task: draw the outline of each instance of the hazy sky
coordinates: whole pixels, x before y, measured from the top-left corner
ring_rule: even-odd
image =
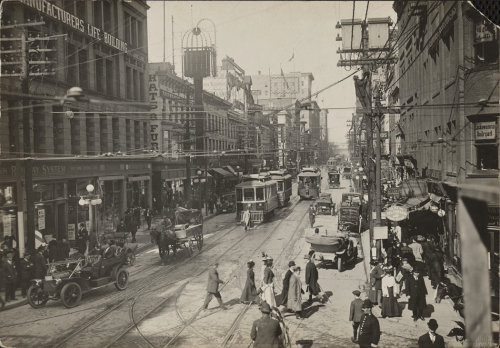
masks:
[[[269,73],[280,73],[280,63],[284,72],[311,72],[315,78],[313,82],[313,93],[351,74],[342,67],[336,67],[339,56],[336,52],[341,43],[335,40],[337,33],[341,34],[341,30],[334,28],[338,20],[352,18],[353,1],[322,1],[318,2],[300,1],[165,1],[165,35],[163,35],[163,1],[146,1],[150,7],[148,14],[149,62],[163,62],[164,36],[166,43],[165,61],[172,62],[172,15],[174,36],[174,56],[177,75],[181,75],[181,38],[184,33],[194,27],[201,19],[209,19],[215,24],[218,66],[226,55],[233,58],[238,65],[245,70],[245,75],[255,75],[260,71],[264,74]],[[349,79],[318,95],[317,100],[321,108],[354,107],[355,100],[353,79]],[[352,109],[330,110],[328,120],[330,141],[346,143],[345,134],[348,130],[346,121],[351,117]],[[391,17],[395,22],[396,15],[392,8],[393,1],[370,1],[367,18]],[[355,1],[355,18],[364,19],[367,1]],[[206,20],[200,23],[200,28],[214,37],[214,27],[210,21]],[[294,53],[294,60],[288,61]]]

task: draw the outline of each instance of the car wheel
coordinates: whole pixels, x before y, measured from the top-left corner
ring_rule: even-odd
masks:
[[[31,306],[36,309],[44,307],[48,300],[45,298],[43,290],[38,286],[34,285],[32,285],[28,290],[27,295],[28,301]]]
[[[67,308],[71,308],[76,307],[79,303],[82,297],[82,292],[81,288],[77,283],[71,282],[72,283],[68,283],[62,288],[61,295],[61,299],[63,303],[63,305]]]
[[[116,289],[121,291],[126,289],[129,279],[129,275],[128,271],[124,269],[120,269],[117,274],[116,279],[115,285]]]

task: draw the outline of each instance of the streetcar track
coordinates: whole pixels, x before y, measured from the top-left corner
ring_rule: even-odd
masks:
[[[169,275],[170,271],[177,269],[189,260],[203,253],[212,249],[217,246],[217,241],[218,241],[241,226],[238,225],[229,229],[229,230],[218,238],[215,241],[211,247],[203,249],[196,254],[179,263],[160,269],[161,275],[158,276],[150,282],[142,287],[132,294],[123,299],[118,303],[101,313],[96,316],[69,335],[62,340],[53,345],[54,348],[59,346],[77,335],[107,315],[111,313],[123,304],[131,299],[135,296],[140,295],[141,293],[152,285],[162,280]]]
[[[141,336],[151,347],[155,348],[156,346],[149,341],[141,332],[137,324],[143,320],[172,297],[177,294],[180,295],[185,286],[205,271],[209,267],[206,267],[188,280],[183,286],[165,299],[163,300],[150,311],[136,321],[133,312],[131,314],[134,324],[129,326],[113,339],[106,347],[110,346],[116,342],[128,332],[135,327]],[[181,318],[181,320],[185,323],[176,327],[182,327],[173,338],[169,341],[165,347],[167,347],[176,340],[184,330],[188,326],[206,340],[211,343],[207,338],[192,327],[191,324],[196,321],[195,319],[203,308],[201,306],[192,317],[186,322],[178,312],[178,314]],[[252,254],[262,247],[262,245],[268,241],[285,220],[283,218],[279,223],[259,245],[259,246],[252,251]],[[221,258],[244,239],[250,234],[246,234],[241,238],[216,259],[217,260]],[[229,279],[232,279],[231,275],[239,271],[242,266],[240,266],[230,274]],[[220,287],[222,290],[229,282]],[[177,298],[176,301],[176,311],[179,311],[177,304]],[[305,216],[305,215],[301,218],[300,222],[302,222]],[[135,300],[132,306],[135,306]],[[137,297],[141,295],[140,293]],[[292,203],[291,199],[290,203]]]

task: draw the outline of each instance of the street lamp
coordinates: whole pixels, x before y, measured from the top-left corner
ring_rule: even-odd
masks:
[[[84,196],[81,196],[79,202],[78,202],[80,206],[89,205],[89,227],[90,231],[89,232],[90,234],[95,233],[93,223],[94,225],[93,212],[92,206],[99,205],[103,202],[99,195],[93,194],[94,189],[94,185],[90,184],[85,187],[88,193],[88,194]],[[96,245],[89,245],[89,250],[93,250],[94,246]]]
[[[200,211],[201,211],[203,207],[202,184],[206,182],[206,179],[201,176],[203,176],[203,172],[199,169],[196,174],[197,174],[198,178],[193,180],[195,183],[199,183],[199,200],[200,204],[199,207]]]
[[[237,181],[239,185],[240,182],[239,176],[240,172],[240,167],[238,166],[236,166],[237,174]]]

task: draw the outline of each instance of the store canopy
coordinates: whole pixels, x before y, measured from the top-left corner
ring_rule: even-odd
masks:
[[[212,168],[212,170],[225,178],[235,177],[234,176],[234,175],[227,171],[221,168]]]
[[[234,175],[237,175],[234,169],[229,165],[224,167],[228,170],[228,171]]]
[[[428,197],[413,197],[415,198],[410,198],[402,205],[405,207],[409,209],[414,210],[419,208],[426,204],[426,203],[430,201],[430,198]]]

